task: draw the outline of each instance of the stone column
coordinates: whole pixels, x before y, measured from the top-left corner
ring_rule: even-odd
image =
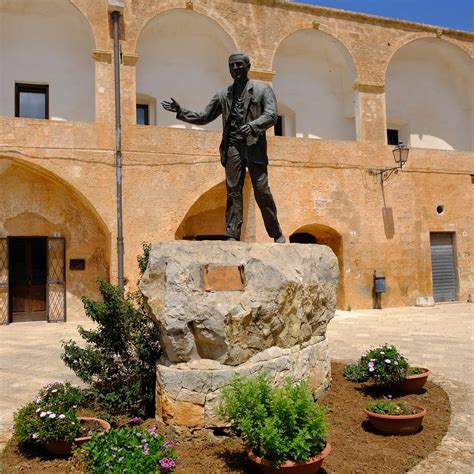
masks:
[[[356,114],[356,121],[357,139],[361,142],[367,142],[383,144],[387,143],[386,129],[387,129],[384,85],[363,83],[353,83],[353,89],[355,92]]]

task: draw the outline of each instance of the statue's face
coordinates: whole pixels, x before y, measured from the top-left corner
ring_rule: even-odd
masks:
[[[230,73],[233,79],[238,81],[239,80],[246,79],[248,75],[248,71],[250,70],[250,63],[242,56],[232,56],[229,60],[229,67]]]

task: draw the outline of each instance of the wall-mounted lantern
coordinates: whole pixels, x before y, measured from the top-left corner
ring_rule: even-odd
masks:
[[[376,177],[380,176],[381,183],[383,184],[383,181],[387,181],[392,175],[392,174],[397,173],[401,170],[408,160],[409,148],[401,142],[392,149],[392,152],[397,166],[390,168],[369,168],[368,171],[369,174]]]

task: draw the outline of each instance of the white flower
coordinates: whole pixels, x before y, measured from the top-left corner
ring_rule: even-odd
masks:
[[[50,392],[55,393],[59,390],[55,389],[54,389]]]
[[[60,414],[59,417],[60,419],[64,419],[66,416],[64,414]]]
[[[51,413],[49,416],[49,418],[53,419],[56,418],[56,414],[55,413]]]
[[[389,359],[385,359],[384,362],[388,364],[392,363],[391,362],[391,360]]]
[[[39,416],[41,417],[45,417],[47,414],[47,413],[43,411],[44,412],[41,412]]]

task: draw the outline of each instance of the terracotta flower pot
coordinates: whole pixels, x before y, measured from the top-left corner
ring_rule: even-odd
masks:
[[[90,440],[93,436],[86,436],[84,437],[75,438],[74,442],[70,442],[62,440],[58,440],[50,441],[45,443],[45,447],[50,453],[58,455],[67,456],[71,455],[73,443],[75,446],[79,446]],[[79,421],[87,421],[91,420],[96,421],[102,426],[104,432],[109,430],[111,427],[109,423],[103,419],[91,417],[79,417]]]
[[[316,456],[309,459],[305,462],[298,463],[290,461],[286,461],[279,465],[278,468],[272,466],[271,462],[268,461],[255,455],[250,451],[248,456],[253,462],[257,464],[261,471],[267,474],[280,474],[283,472],[287,472],[293,474],[312,474],[317,473],[321,466],[324,459],[330,454],[331,448],[330,444],[328,441],[323,451]]]
[[[410,415],[392,415],[378,414],[364,409],[364,411],[368,417],[371,424],[376,430],[387,434],[400,435],[408,435],[416,433],[420,428],[422,424],[423,418],[426,414],[426,409],[420,406],[410,404],[409,406],[417,411],[417,413]]]
[[[393,385],[393,389],[402,394],[417,394],[421,393],[422,389],[426,382],[428,377],[432,373],[428,368],[418,368],[424,372],[420,374],[410,375]]]

